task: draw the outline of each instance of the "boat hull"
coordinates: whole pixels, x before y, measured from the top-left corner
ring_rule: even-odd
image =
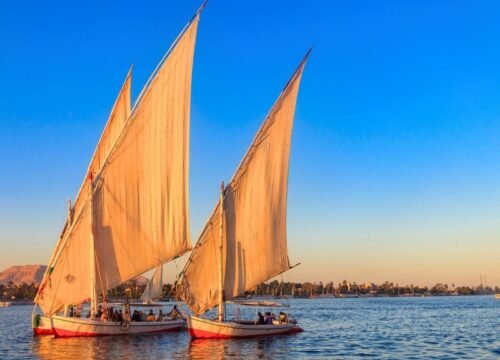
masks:
[[[295,333],[304,331],[300,327],[294,324],[268,325],[258,325],[233,322],[221,322],[208,320],[192,316],[187,316],[187,327],[192,338],[217,339],[240,338],[244,338],[266,336]]]
[[[52,328],[51,319],[48,317],[42,316],[38,316],[36,323],[34,322],[32,326],[33,331],[34,335],[38,336],[49,335],[54,335],[53,329]]]
[[[120,335],[139,334],[175,331],[180,330],[185,324],[185,320],[175,320],[144,322],[130,322],[128,327],[122,325],[118,322],[107,322],[82,318],[73,318],[58,316],[52,316],[52,328],[56,337],[90,337],[99,336]]]

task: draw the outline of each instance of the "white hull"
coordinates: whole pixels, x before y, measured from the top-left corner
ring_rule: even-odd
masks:
[[[187,316],[187,326],[191,336],[194,338],[217,338],[221,339],[228,338],[242,338],[294,333],[303,331],[301,328],[293,324],[269,325],[255,325],[250,323],[230,322],[229,321],[221,322],[208,320],[192,316]]]
[[[180,330],[185,324],[184,320],[175,320],[144,322],[131,322],[126,326],[122,325],[118,322],[107,322],[82,318],[66,317],[53,315],[52,320],[52,328],[56,337],[100,336],[113,335],[139,334],[161,332]]]

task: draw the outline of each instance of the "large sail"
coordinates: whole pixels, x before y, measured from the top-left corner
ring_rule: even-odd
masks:
[[[163,265],[159,265],[156,269],[152,277],[148,283],[141,297],[142,302],[146,303],[150,303],[152,301],[161,297],[163,292],[162,290],[163,284]]]
[[[65,300],[65,294],[70,294],[71,299],[78,299],[82,301],[89,297],[88,286],[82,286],[82,282],[75,282],[74,279],[88,279],[90,270],[90,254],[89,250],[90,232],[89,190],[88,174],[100,171],[105,159],[109,154],[131,112],[131,78],[132,72],[130,69],[122,86],[87,170],[87,172],[73,206],[69,209],[69,213],[61,235],[51,258],[37,295],[36,301],[42,308],[46,312],[56,311],[66,304],[71,303]],[[53,265],[58,262],[57,268]],[[59,293],[56,297],[56,288]],[[70,226],[75,223],[74,227]],[[61,282],[64,277],[65,281]]]
[[[94,281],[99,293],[103,293],[107,290],[188,251],[191,247],[188,218],[188,174],[191,79],[196,33],[199,17],[199,11],[186,26],[167,53],[146,85],[129,117],[118,134],[111,128],[108,134],[118,135],[113,141],[107,142],[102,157],[98,150],[92,161],[87,179],[80,191],[73,213],[72,223],[67,225],[53,256],[45,283],[37,298],[37,302],[47,316],[60,310],[65,305],[83,302],[91,297],[92,291],[89,285]],[[94,258],[90,257],[92,234],[94,241]],[[92,210],[90,208],[90,186],[93,182]]]
[[[224,292],[225,299],[229,300],[244,292],[290,268],[286,237],[286,223],[287,191],[290,145],[295,107],[300,81],[305,64],[306,56],[279,97],[257,134],[250,148],[224,192],[223,257],[222,261]],[[219,202],[209,219],[184,269],[179,287],[181,297],[196,315],[202,313],[218,304],[218,281],[220,230]]]
[[[197,26],[200,15],[196,15],[170,52],[141,96],[121,137],[96,180],[95,201],[95,241],[98,281],[105,291],[191,250],[188,210],[189,127],[192,68]]]

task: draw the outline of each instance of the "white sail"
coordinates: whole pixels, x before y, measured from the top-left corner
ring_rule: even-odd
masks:
[[[223,280],[223,296],[228,300],[244,292],[290,268],[286,237],[286,216],[288,173],[290,146],[294,113],[299,86],[306,58],[304,59],[279,97],[257,134],[251,146],[224,193],[223,253],[222,258]],[[218,281],[220,230],[219,204],[217,204],[202,233],[183,272],[179,290],[181,297],[195,314],[200,314],[219,304],[218,298]]]
[[[141,97],[128,122],[124,132],[96,181],[95,200],[95,228],[97,268],[103,289],[109,289],[189,251],[191,247],[188,210],[189,131],[192,66],[198,21],[198,14],[180,38]]]
[[[50,260],[45,274],[35,300],[47,313],[52,309],[56,311],[66,304],[64,293],[71,294],[72,299],[81,299],[77,303],[89,298],[88,286],[82,286],[82,282],[75,282],[74,279],[88,279],[90,271],[89,234],[90,225],[89,198],[89,187],[88,174],[100,171],[105,159],[109,154],[131,112],[131,83],[132,69],[127,75],[118,95],[88,168],[87,172],[73,206],[69,211],[68,217],[58,242]],[[71,241],[67,241],[71,229],[72,234]],[[59,289],[59,296],[55,296],[55,288]],[[57,271],[54,265],[58,262]]]
[[[159,298],[162,296],[163,276],[163,265],[159,265],[156,269],[152,277],[148,283],[141,297],[142,302],[146,303],[150,303],[154,300]]]
[[[80,303],[93,296],[89,284],[95,281],[95,287],[101,293],[182,254],[191,248],[188,217],[188,176],[190,104],[192,68],[197,27],[199,18],[199,11],[181,33],[148,82],[128,119],[116,138],[111,142],[101,140],[104,155],[97,151],[90,167],[87,181],[80,192],[75,206],[71,225],[67,226],[56,248],[45,283],[37,297],[37,302],[46,315],[51,315],[67,304]],[[90,210],[90,186],[91,182],[93,187],[92,206]],[[91,242],[94,246],[94,260],[90,256]],[[109,139],[117,133],[109,130]]]

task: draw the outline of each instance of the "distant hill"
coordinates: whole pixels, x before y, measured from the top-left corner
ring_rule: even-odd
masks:
[[[33,283],[38,284],[40,283],[46,270],[47,266],[43,265],[25,265],[23,266],[12,266],[1,272],[0,273],[0,284],[6,285],[11,281],[15,284],[20,284],[24,283],[29,284]]]
[[[15,284],[20,284],[24,283],[29,284],[34,283],[38,285],[41,282],[47,266],[43,265],[25,265],[21,266],[12,266],[1,272],[0,273],[0,284],[7,285],[11,281]],[[138,285],[146,285],[149,280],[141,275],[136,278]]]

